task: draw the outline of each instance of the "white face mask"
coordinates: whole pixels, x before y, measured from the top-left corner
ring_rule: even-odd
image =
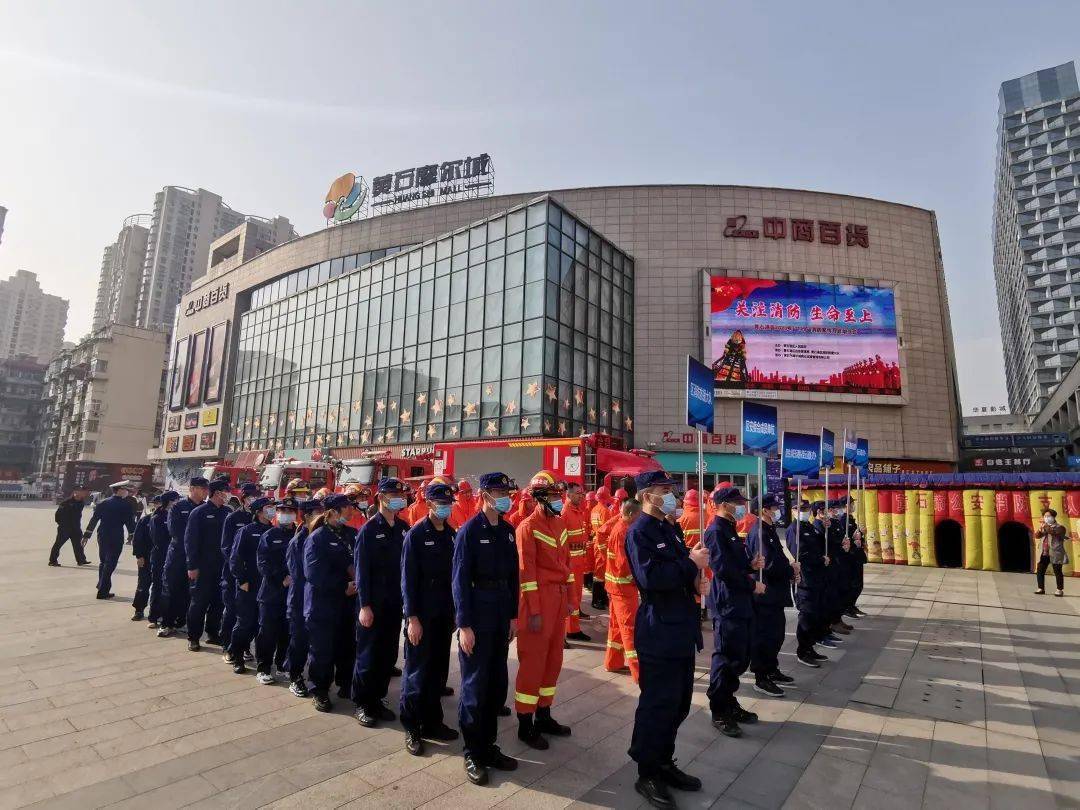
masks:
[[[810,513],[806,511],[801,511],[799,514],[800,521],[806,522],[810,521],[811,517]]]
[[[292,513],[286,512],[277,512],[277,521],[280,526],[290,526],[294,523],[295,517]]]
[[[275,508],[271,506],[263,509],[262,513],[265,520],[270,521],[274,519],[276,512]]]
[[[1055,518],[1051,515],[1045,515],[1043,518],[1044,524],[1051,525],[1055,523]]]
[[[778,522],[782,520],[782,510],[778,509],[773,512],[773,519]]]

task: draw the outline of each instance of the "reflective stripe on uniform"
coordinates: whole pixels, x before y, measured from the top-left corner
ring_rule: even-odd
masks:
[[[569,536],[576,536],[584,534],[584,529],[579,528],[577,529],[568,529],[567,532]]]
[[[625,650],[625,659],[637,659],[638,657],[636,650],[630,649]]]
[[[538,583],[534,581],[529,582],[524,582],[520,583],[520,588],[521,592],[538,591]]]
[[[554,538],[535,530],[533,532],[535,538],[555,548],[558,548],[558,541]]]
[[[607,642],[607,647],[613,649],[620,650],[624,649],[622,645],[616,642],[609,640]]]
[[[575,580],[575,576],[573,572],[571,572],[568,576],[567,581],[568,583],[576,581]]]
[[[570,552],[570,557],[577,557],[585,555],[585,549],[575,550],[572,549]]]
[[[514,698],[516,702],[530,705],[534,705],[538,703],[539,697],[538,695],[530,695],[518,692],[515,692]],[[543,691],[541,688],[541,694]]]
[[[580,611],[576,609],[572,610],[570,615],[575,617],[580,615]]]
[[[553,697],[556,691],[556,687],[553,686],[549,687],[540,687],[539,692],[540,697]]]
[[[559,545],[565,545],[568,541],[568,532],[564,529],[559,539]]]
[[[701,529],[687,529],[683,531],[684,536],[697,535],[701,534]]]
[[[632,576],[622,577],[617,577],[609,572],[605,572],[605,581],[608,582],[619,585],[625,585],[632,584],[634,580]]]

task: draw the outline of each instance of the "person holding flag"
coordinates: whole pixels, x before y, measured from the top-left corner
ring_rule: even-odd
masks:
[[[796,591],[795,600],[798,610],[798,622],[796,631],[797,647],[797,660],[806,667],[820,668],[820,661],[829,659],[815,650],[815,643],[819,640],[826,561],[824,539],[812,521],[809,501],[804,500],[799,503],[798,517],[789,525],[786,534],[786,542],[789,550],[799,567],[796,576]]]
[[[750,668],[755,676],[754,691],[774,697],[781,697],[786,693],[778,684],[791,683],[794,679],[780,671],[778,655],[785,638],[785,608],[792,606],[791,585],[799,569],[797,561],[793,566],[784,553],[776,526],[782,515],[780,498],[772,494],[762,498],[758,518],[750,530],[746,541],[750,557],[763,557],[762,579],[765,584],[765,591],[753,596],[753,630],[750,648]]]

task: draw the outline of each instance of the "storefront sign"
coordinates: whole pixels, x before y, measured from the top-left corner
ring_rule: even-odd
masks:
[[[819,243],[824,245],[869,248],[869,229],[868,225],[852,224],[845,224],[835,221],[777,217],[773,216],[763,217],[761,221],[761,228],[747,227],[748,219],[747,215],[735,215],[727,218],[723,235],[727,238],[786,240],[790,234],[791,241],[815,243],[815,232]]]
[[[368,197],[368,191],[363,177],[350,172],[343,175],[333,182],[324,200],[323,214],[325,219],[340,223],[347,221],[360,213]]]
[[[1048,458],[1029,453],[1006,451],[983,453],[962,453],[959,466],[961,472],[991,472],[998,471],[1021,472],[1047,472],[1056,470],[1057,466]]]
[[[197,298],[191,299],[187,302],[185,309],[185,315],[191,316],[195,313],[226,300],[229,298],[230,290],[230,284],[226,282],[203,294]]]
[[[802,478],[813,478],[817,476],[820,468],[820,439],[819,435],[784,431],[780,448],[782,473],[783,477]]]
[[[778,412],[776,407],[744,400],[742,404],[741,423],[742,449],[743,454],[768,457],[777,455],[779,441]]]
[[[687,403],[687,426],[706,433],[711,433],[714,428],[714,402],[712,378],[712,372],[709,367],[688,356],[687,365],[686,399]]]
[[[484,153],[476,157],[450,160],[400,170],[392,173],[374,177],[372,181],[372,208],[398,210],[413,208],[434,202],[444,202],[489,196],[493,193],[494,181],[494,169],[489,155]]]
[[[871,462],[867,465],[869,474],[936,473],[951,473],[955,471],[954,465],[947,462],[907,460],[901,459],[879,459]]]
[[[668,445],[691,445],[696,443],[696,432],[665,431],[661,437],[661,443]],[[738,447],[738,435],[731,433],[724,434],[707,434],[702,436],[703,443],[712,446],[722,445],[729,447]]]
[[[1016,447],[1060,447],[1069,445],[1069,439],[1066,433],[1041,432],[1039,433],[1012,433],[978,434],[963,436],[961,440],[961,446],[965,449],[1000,449]]]

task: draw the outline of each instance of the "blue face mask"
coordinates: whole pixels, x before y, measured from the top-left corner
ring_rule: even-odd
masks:
[[[781,521],[783,517],[783,511],[778,509],[773,512],[773,517],[775,521]]]
[[[405,498],[399,497],[389,498],[387,504],[387,508],[391,511],[397,512],[403,510],[407,504]]]
[[[493,506],[498,513],[504,514],[510,511],[512,504],[511,496],[505,496],[495,497]]]
[[[660,507],[662,511],[665,515],[670,515],[674,514],[678,506],[677,498],[673,493],[669,492],[664,494],[662,503]]]
[[[746,507],[741,505],[735,507],[735,515],[736,519],[742,519],[746,514]]]
[[[562,499],[554,499],[556,500],[549,501],[548,505],[552,511],[556,514],[560,514],[563,508],[563,503]]]
[[[452,506],[448,504],[439,504],[434,507],[434,515],[440,520],[445,520],[450,517],[452,510]]]

